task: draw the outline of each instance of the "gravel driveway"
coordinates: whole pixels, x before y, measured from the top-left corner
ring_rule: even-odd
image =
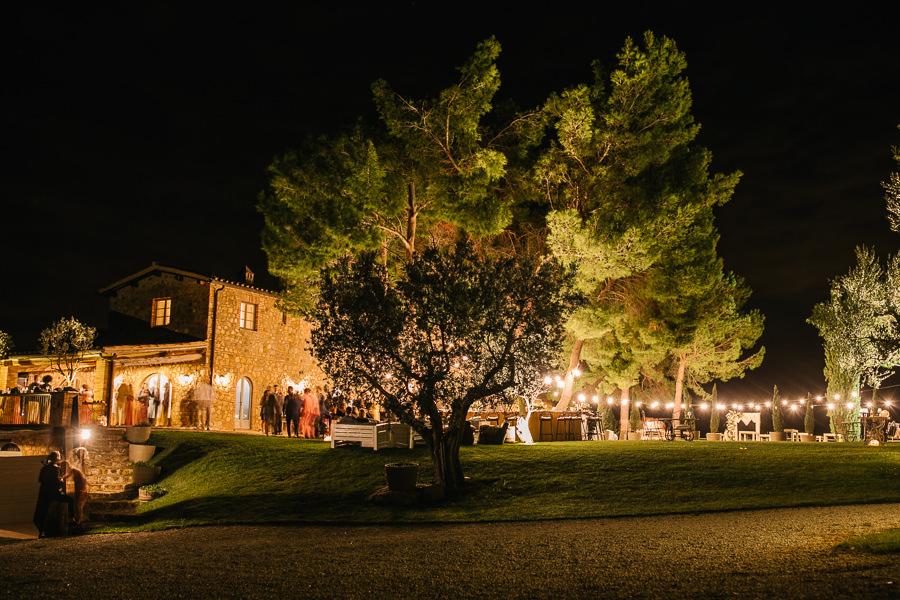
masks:
[[[0,597],[29,599],[102,598],[281,598],[304,597],[353,599],[462,598],[817,598],[900,598],[900,555],[877,556],[830,551],[833,545],[851,536],[900,526],[900,504],[754,511],[685,516],[452,525],[340,526],[228,526],[182,529],[151,533],[104,535],[12,542],[0,545]]]

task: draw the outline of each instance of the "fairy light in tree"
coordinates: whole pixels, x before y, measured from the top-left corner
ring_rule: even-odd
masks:
[[[614,401],[612,397],[610,397],[607,399],[607,403],[610,405],[611,405],[615,402]]]
[[[656,409],[659,405],[659,403],[658,401],[654,401],[651,405],[651,409],[652,408]]]

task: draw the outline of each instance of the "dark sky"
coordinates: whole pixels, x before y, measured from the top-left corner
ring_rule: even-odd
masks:
[[[2,21],[2,226],[4,251],[0,330],[11,333],[19,349],[33,348],[40,329],[69,313],[101,325],[98,289],[153,262],[231,277],[246,264],[263,274],[266,260],[258,245],[262,221],[254,207],[270,160],[308,135],[329,131],[373,109],[369,86],[378,77],[412,98],[432,95],[455,80],[455,70],[484,38],[494,34],[505,48],[499,62],[503,83],[501,94],[525,106],[539,104],[549,93],[590,79],[590,60],[599,58],[611,65],[626,36],[639,38],[646,29],[673,38],[687,55],[696,121],[702,124],[701,142],[713,151],[713,171],[745,173],[732,201],[719,211],[720,252],[729,268],[745,278],[754,291],[751,303],[767,315],[767,358],[761,370],[720,388],[720,396],[766,398],[776,383],[788,398],[824,391],[822,351],[815,329],[805,323],[815,302],[825,299],[830,278],[848,271],[857,245],[874,245],[883,256],[898,250],[900,235],[889,231],[880,185],[896,167],[889,148],[900,143],[900,58],[895,27],[900,8],[799,9],[746,3],[742,8],[686,9],[673,2],[591,7],[520,3],[513,9],[487,8],[478,4],[397,3],[329,3],[327,7],[235,10],[129,5],[113,9],[27,7],[7,11]]]

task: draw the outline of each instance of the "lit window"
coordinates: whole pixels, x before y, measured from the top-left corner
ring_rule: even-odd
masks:
[[[239,326],[243,329],[256,330],[257,318],[256,319],[257,311],[257,304],[246,303],[242,302],[240,309],[240,321]]]
[[[151,326],[163,326],[170,323],[171,311],[171,298],[159,298],[153,300],[153,311],[152,315]]]

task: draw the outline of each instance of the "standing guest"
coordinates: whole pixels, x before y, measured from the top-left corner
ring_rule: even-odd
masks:
[[[170,417],[171,395],[172,385],[170,381],[167,381],[163,387],[160,403],[160,411],[157,418],[157,425],[166,426],[170,426]]]
[[[268,396],[271,392],[271,387],[267,386],[264,391],[259,403],[260,411],[260,423],[259,432],[261,433],[265,431],[266,409],[266,401]]]
[[[142,384],[137,397],[137,402],[135,407],[134,424],[140,425],[146,422],[149,423],[148,418],[148,411],[151,399],[151,395],[148,382],[141,383]]]
[[[284,411],[284,396],[280,390],[279,385],[275,384],[273,394],[275,398],[274,420],[273,422],[274,426],[273,430],[275,435],[281,435],[282,431],[282,418]]]
[[[51,503],[55,501],[68,504],[69,520],[74,522],[75,514],[74,499],[64,493],[63,481],[60,475],[60,454],[57,450],[49,453],[45,464],[40,471],[38,480],[40,484],[37,503],[33,520],[39,532],[39,537],[45,537],[45,522],[47,518]]]
[[[85,383],[81,386],[80,395],[79,424],[83,425],[92,423],[93,401],[93,394]]]
[[[41,393],[42,389],[42,384],[36,374],[33,381],[28,385],[27,390],[28,393]]]
[[[67,473],[62,479],[72,479],[74,487],[74,513],[75,525],[82,525],[84,514],[84,507],[88,499],[88,495],[90,486],[83,471],[84,463],[87,453],[86,448],[77,448],[73,450],[76,457],[76,462],[81,464],[81,469],[63,460],[60,465],[67,464]]]
[[[148,406],[148,415],[150,423],[155,426],[161,424],[160,403],[159,394],[157,388],[155,387],[150,388],[150,398]]]
[[[302,403],[299,394],[294,393],[292,386],[289,386],[285,399],[285,407],[286,425],[288,436],[290,438],[293,425],[293,436],[300,438],[299,426],[302,410]]]
[[[117,424],[120,426],[129,426],[133,425],[133,404],[134,402],[133,389],[130,383],[124,382],[119,385],[116,394],[116,404]]]
[[[319,415],[316,420],[315,427],[317,437],[322,437],[327,433],[331,417],[328,406],[326,393],[318,385],[316,388],[317,395],[319,402]],[[325,390],[327,393],[327,386]]]
[[[310,388],[305,388],[303,395],[303,405],[302,428],[304,438],[310,439],[315,437],[315,429],[314,424],[319,414],[319,403],[318,398],[312,394]]]
[[[193,393],[193,400],[196,406],[197,411],[194,425],[199,429],[210,429],[211,410],[214,393],[213,386],[205,382],[200,382],[194,386]]]
[[[263,399],[263,404],[262,408],[263,414],[263,427],[267,437],[271,427],[274,433],[275,406],[276,401],[274,393],[272,393],[271,388],[267,387]]]

